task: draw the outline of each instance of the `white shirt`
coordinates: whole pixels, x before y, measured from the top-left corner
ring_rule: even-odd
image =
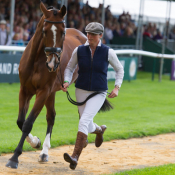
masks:
[[[105,28],[105,32],[104,32],[107,39],[112,40],[113,38],[113,33],[111,29],[107,28]]]
[[[116,73],[115,76],[115,85],[118,85],[120,88],[123,81],[124,73],[124,71],[123,66],[121,64],[113,49],[109,49],[108,55],[108,59],[109,63],[114,69]],[[70,60],[65,70],[64,75],[64,81],[68,81],[70,83],[72,79],[73,74],[76,68],[78,63],[78,59],[77,54],[78,47],[76,47],[73,52]],[[101,46],[101,41],[100,39],[98,46],[102,47]],[[88,41],[86,41],[85,46],[89,45]]]
[[[3,31],[0,29],[0,45],[10,45],[10,43],[11,41],[10,41],[10,35],[9,36],[7,35],[7,31],[6,30]],[[7,39],[7,43],[5,43],[6,42],[6,39]],[[8,38],[7,38],[8,37]]]

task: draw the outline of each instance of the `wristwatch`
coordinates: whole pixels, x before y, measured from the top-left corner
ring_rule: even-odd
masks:
[[[120,89],[119,85],[115,85],[115,87],[119,90]]]

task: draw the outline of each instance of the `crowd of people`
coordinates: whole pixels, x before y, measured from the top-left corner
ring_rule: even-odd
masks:
[[[77,0],[71,1],[73,0],[69,0],[68,6],[67,23],[67,27],[77,28],[77,29],[86,34],[85,31],[85,27],[88,23],[93,22],[97,22],[101,23],[102,21],[102,3],[101,5],[100,3],[98,8],[91,7],[88,3],[88,1],[83,5],[81,5]],[[135,36],[136,27],[134,23],[131,18],[131,15],[127,12],[128,13],[123,12],[118,18],[113,15],[110,10],[110,6],[108,5],[105,9],[105,22],[104,26],[105,28],[104,35],[104,39],[103,43],[110,44],[110,42],[116,35],[116,37],[120,36],[133,37]]]
[[[35,1],[27,0],[15,0],[15,7],[14,20],[14,24],[13,29],[12,36],[10,36],[10,17],[11,5],[9,0],[3,0],[3,2],[0,2],[0,36],[4,36],[0,38],[7,38],[8,42],[3,41],[0,39],[2,42],[1,41],[0,45],[7,45],[10,43],[17,45],[25,45],[25,43],[29,43],[28,42],[35,32],[36,27],[39,20],[41,16],[41,12],[39,6],[39,1],[36,3]],[[6,27],[5,29],[1,29],[5,27],[3,26],[7,26]]]
[[[15,6],[14,23],[12,36],[10,36],[10,15],[11,7],[10,2],[12,2],[8,0],[4,0],[0,2],[0,45],[7,45],[11,44],[20,45],[24,45],[28,43],[28,42],[35,32],[36,27],[41,17],[40,2],[39,0],[35,1],[27,0],[15,0]],[[75,28],[86,34],[85,31],[85,26],[89,23],[95,21],[101,23],[102,15],[102,4],[99,4],[98,8],[91,7],[88,3],[88,1],[84,4],[79,2],[79,0],[68,0],[67,13],[67,28]],[[129,12],[124,12],[117,17],[112,14],[110,10],[110,6],[105,7],[105,21],[104,28],[105,26],[104,34],[103,43],[110,44],[112,39],[115,37],[136,37],[137,30],[137,26],[135,25],[135,21],[132,20]],[[148,23],[147,25],[143,25],[143,36],[151,38],[155,40],[163,38],[162,32],[158,29],[157,30],[156,24]],[[46,6],[53,6],[60,9],[61,0],[43,0]],[[175,27],[171,30],[169,38],[171,39],[175,39]]]

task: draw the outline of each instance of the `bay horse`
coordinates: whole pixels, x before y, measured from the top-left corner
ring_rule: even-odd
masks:
[[[86,36],[79,31],[75,29],[66,29],[65,26],[64,18],[67,12],[66,7],[62,6],[60,10],[54,8],[50,9],[47,9],[44,4],[40,1],[40,8],[43,14],[37,26],[35,34],[29,42],[21,58],[19,66],[20,89],[19,94],[19,112],[17,122],[18,126],[22,132],[22,135],[18,145],[15,150],[13,156],[9,160],[6,166],[12,168],[18,168],[18,157],[22,154],[22,150],[25,139],[28,141],[33,148],[39,148],[41,144],[40,139],[30,133],[32,129],[34,123],[36,119],[45,104],[47,111],[46,117],[47,123],[47,128],[45,140],[43,144],[43,148],[40,154],[39,158],[39,162],[48,162],[48,151],[50,147],[50,140],[56,114],[54,104],[55,106],[55,97],[56,91],[61,90],[62,82],[64,75],[64,71],[70,58],[73,51],[77,46],[84,44],[86,40]],[[30,101],[36,93],[36,98],[32,109],[29,115],[26,120],[26,114],[28,110]],[[71,84],[73,83],[78,77],[77,68],[74,73]]]

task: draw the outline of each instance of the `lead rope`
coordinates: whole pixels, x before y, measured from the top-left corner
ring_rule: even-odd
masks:
[[[82,102],[78,102],[73,100],[70,96],[69,92],[68,91],[66,92],[67,98],[71,104],[72,103],[74,105],[79,106],[83,105],[91,98],[98,94],[102,93],[104,92],[95,92],[91,94]],[[57,77],[60,82],[62,87],[64,88],[63,84],[63,80],[61,75],[61,82],[59,77],[57,73]],[[61,74],[61,67],[59,64],[60,70],[60,76]],[[61,65],[61,60],[60,63]]]

